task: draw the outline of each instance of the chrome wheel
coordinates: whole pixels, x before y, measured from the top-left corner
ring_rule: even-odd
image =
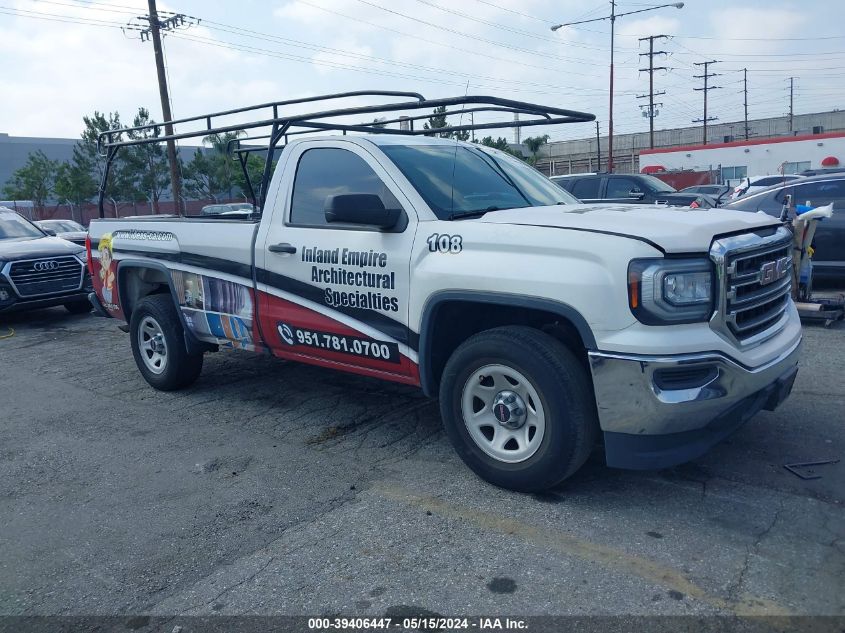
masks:
[[[495,364],[479,368],[470,375],[463,388],[461,402],[462,417],[471,438],[487,455],[502,462],[515,463],[526,460],[535,454],[543,441],[546,425],[545,414],[538,392],[526,377],[519,372],[505,365]]]
[[[152,316],[145,316],[138,327],[138,343],[141,357],[147,369],[156,374],[160,374],[165,371],[167,363],[167,346],[162,329],[158,322]]]

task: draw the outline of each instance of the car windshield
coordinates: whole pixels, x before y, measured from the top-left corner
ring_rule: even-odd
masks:
[[[650,175],[643,175],[639,176],[656,192],[676,192],[677,190],[660,179]]]
[[[40,238],[45,235],[37,228],[14,212],[8,212],[0,211],[0,240],[6,240],[30,238]]]
[[[68,220],[51,220],[47,221],[37,222],[41,228],[51,229],[58,232],[69,232],[86,231],[83,227],[75,222]]]
[[[577,200],[524,162],[500,152],[489,152],[472,146],[456,145],[385,145],[381,147],[440,219],[452,219],[460,216],[497,210],[563,204],[578,204]]]

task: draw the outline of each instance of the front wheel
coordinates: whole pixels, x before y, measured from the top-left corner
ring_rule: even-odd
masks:
[[[188,354],[186,349],[183,329],[170,294],[159,294],[146,297],[138,303],[131,315],[129,331],[133,355],[141,374],[150,385],[159,390],[166,391],[176,390],[188,386],[194,382],[200,374],[203,363],[203,354]]]
[[[574,473],[586,460],[595,442],[598,426],[593,395],[585,369],[572,352],[556,339],[536,329],[519,326],[492,328],[465,341],[452,355],[446,365],[440,387],[440,407],[446,430],[458,454],[473,471],[487,481],[503,488],[527,492],[549,489]]]

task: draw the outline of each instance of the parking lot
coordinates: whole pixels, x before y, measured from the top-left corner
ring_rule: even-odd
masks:
[[[147,386],[135,368],[127,337],[113,322],[87,316],[70,316],[58,308],[0,319],[0,351],[0,515],[5,519],[0,547],[0,612],[5,615],[60,614],[342,614],[371,615],[410,613],[525,615],[558,614],[845,614],[845,461],[816,468],[820,479],[802,480],[782,465],[843,456],[845,436],[845,325],[807,326],[801,370],[791,399],[776,413],[761,413],[729,440],[696,462],[658,473],[607,470],[598,450],[582,470],[557,490],[541,495],[512,494],[481,482],[458,460],[442,431],[437,405],[409,388],[239,352],[209,354],[201,380],[183,393],[158,393]]]

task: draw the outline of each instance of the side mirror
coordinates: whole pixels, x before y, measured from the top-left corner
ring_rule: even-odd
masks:
[[[395,227],[399,220],[402,213],[400,209],[386,209],[379,196],[372,194],[359,194],[340,194],[328,196],[323,207],[327,223],[339,223],[356,224],[376,227],[380,229],[389,229]]]
[[[56,236],[57,234],[55,230],[47,228],[43,228],[45,229],[41,229],[49,236]]]
[[[640,200],[644,198],[645,194],[641,191],[631,190],[629,193],[629,198]]]

